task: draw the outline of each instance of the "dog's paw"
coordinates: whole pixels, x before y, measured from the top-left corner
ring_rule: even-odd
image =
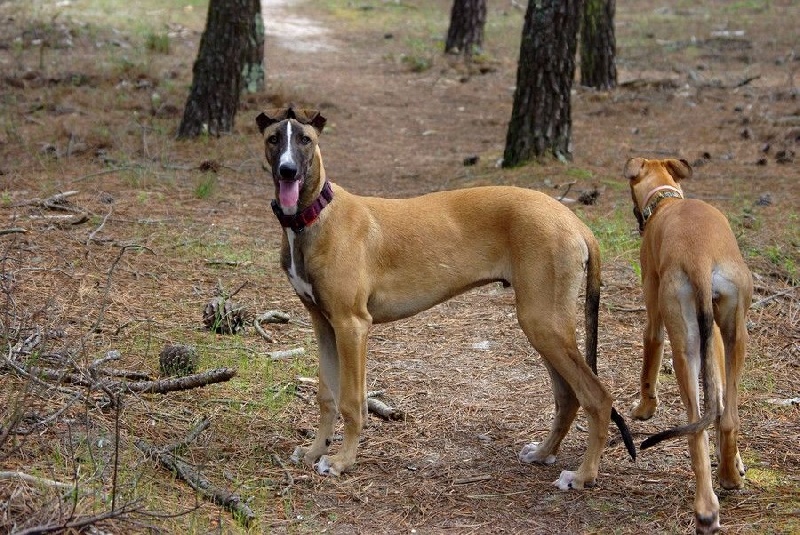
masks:
[[[557,486],[560,490],[581,489],[594,486],[594,481],[590,482],[586,482],[577,477],[577,472],[565,470],[561,472],[559,479],[553,481],[553,485]]]
[[[313,466],[320,475],[331,475],[330,471],[331,467],[330,462],[328,456],[322,456],[317,463]]]
[[[738,451],[737,450],[735,461],[736,468],[738,472],[741,477],[744,477],[747,469]]]
[[[718,512],[712,512],[708,514],[695,513],[695,528],[696,534],[709,535],[719,533],[720,529],[719,515]]]
[[[540,451],[540,443],[534,442],[525,445],[518,455],[519,460],[524,463],[533,463],[549,465],[554,464],[556,460],[556,456],[552,454],[546,454]]]
[[[313,466],[320,475],[333,476],[340,476],[343,471],[339,466],[337,462],[333,461],[331,457],[327,455],[320,457],[319,461]]]
[[[656,411],[657,405],[657,399],[642,399],[636,407],[632,409],[631,414],[632,417],[637,420],[650,420]]]
[[[294,464],[300,464],[304,459],[306,452],[306,448],[300,447],[302,446],[297,446],[291,455],[289,459]]]

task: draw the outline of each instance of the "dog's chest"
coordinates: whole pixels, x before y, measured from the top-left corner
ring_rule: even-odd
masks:
[[[297,234],[293,230],[285,228],[288,245],[288,256],[283,259],[283,266],[291,283],[297,294],[301,299],[316,303],[311,283],[307,280],[302,249],[299,247]]]

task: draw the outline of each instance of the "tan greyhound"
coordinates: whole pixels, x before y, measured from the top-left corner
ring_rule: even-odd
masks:
[[[665,439],[688,434],[690,457],[696,480],[695,512],[697,533],[713,533],[719,530],[719,502],[713,490],[706,427],[716,424],[720,485],[726,489],[741,488],[745,469],[738,451],[737,440],[740,426],[737,389],[743,369],[747,340],[746,315],[752,299],[752,279],[727,220],[719,210],[700,200],[684,199],[679,181],[690,177],[693,171],[685,160],[632,158],[626,163],[623,173],[630,186],[635,212],[642,234],[640,257],[647,321],[644,333],[644,357],[641,375],[641,398],[632,415],[638,419],[648,419],[654,414],[658,400],[657,382],[663,351],[665,326],[670,341],[675,372],[690,424],[653,435],[640,446],[645,449]],[[701,419],[698,380],[704,383],[704,407]]]
[[[354,466],[359,437],[366,415],[366,371],[367,337],[371,325],[409,317],[474,287],[497,281],[515,287],[518,321],[534,348],[543,356],[553,384],[556,412],[550,433],[541,444],[525,445],[519,457],[524,462],[551,463],[580,406],[586,410],[589,420],[588,450],[577,472],[563,471],[556,483],[562,489],[594,485],[612,411],[612,398],[580,353],[576,342],[576,304],[585,270],[587,274],[585,310],[588,360],[593,366],[596,360],[600,273],[599,247],[590,230],[567,208],[543,193],[510,187],[486,187],[434,193],[411,199],[387,199],[355,196],[327,180],[317,139],[327,121],[318,112],[291,108],[264,111],[256,119],[275,186],[274,212],[283,226],[282,265],[294,289],[309,312],[319,346],[319,429],[309,449],[298,447],[293,457],[316,467],[319,473],[338,475]],[[337,455],[327,455],[339,412],[344,423],[344,440]],[[627,432],[624,422],[614,410],[615,423]]]

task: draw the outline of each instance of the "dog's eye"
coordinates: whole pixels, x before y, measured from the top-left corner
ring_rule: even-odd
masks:
[[[301,144],[306,145],[308,145],[312,141],[310,137],[306,135],[301,135],[299,139]]]
[[[273,134],[267,137],[267,142],[271,144],[277,144],[279,139],[277,138],[279,137],[275,134]]]

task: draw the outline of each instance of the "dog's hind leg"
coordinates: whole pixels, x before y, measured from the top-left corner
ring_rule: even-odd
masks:
[[[679,385],[680,394],[687,413],[688,423],[700,421],[700,405],[699,384],[701,364],[700,337],[696,308],[694,304],[694,289],[683,279],[670,286],[678,290],[672,297],[662,296],[661,303],[672,350],[675,375]],[[714,533],[719,530],[719,501],[713,490],[709,452],[708,433],[704,430],[688,435],[688,443],[692,468],[695,475],[695,483],[696,487],[694,504],[696,533]]]
[[[549,434],[542,443],[530,443],[524,446],[519,454],[519,460],[526,463],[553,464],[556,459],[556,454],[576,415],[579,408],[579,403],[571,387],[552,367],[545,359],[545,365],[550,375],[555,401],[555,413]]]
[[[737,291],[733,295],[720,297],[715,304],[715,310],[722,337],[725,359],[724,409],[718,425],[718,455],[719,461],[718,474],[720,485],[726,489],[742,488],[745,468],[737,446],[740,423],[738,412],[738,388],[742,373],[748,336],[746,325],[746,311],[751,299],[749,295]]]
[[[521,460],[527,458],[537,462],[551,462],[562,439],[574,419],[577,409],[576,401],[586,411],[589,422],[588,442],[583,461],[577,471],[562,471],[560,478],[555,483],[562,491],[571,488],[578,489],[594,485],[598,474],[600,458],[607,439],[612,403],[611,397],[580,354],[575,336],[575,320],[564,314],[563,299],[553,300],[553,308],[549,310],[540,301],[529,306],[523,304],[518,290],[517,312],[519,322],[532,345],[543,357],[551,371],[556,407],[556,414],[550,434],[540,446],[524,450],[520,455]]]
[[[315,334],[318,342],[319,360],[319,368],[318,375],[319,381],[317,397],[320,413],[319,427],[312,445],[308,448],[297,447],[291,458],[297,461],[302,460],[310,466],[314,465],[328,450],[338,414],[336,403],[336,395],[339,389],[339,360],[336,345],[336,339],[334,331],[327,319],[318,311],[314,309],[309,309]]]

